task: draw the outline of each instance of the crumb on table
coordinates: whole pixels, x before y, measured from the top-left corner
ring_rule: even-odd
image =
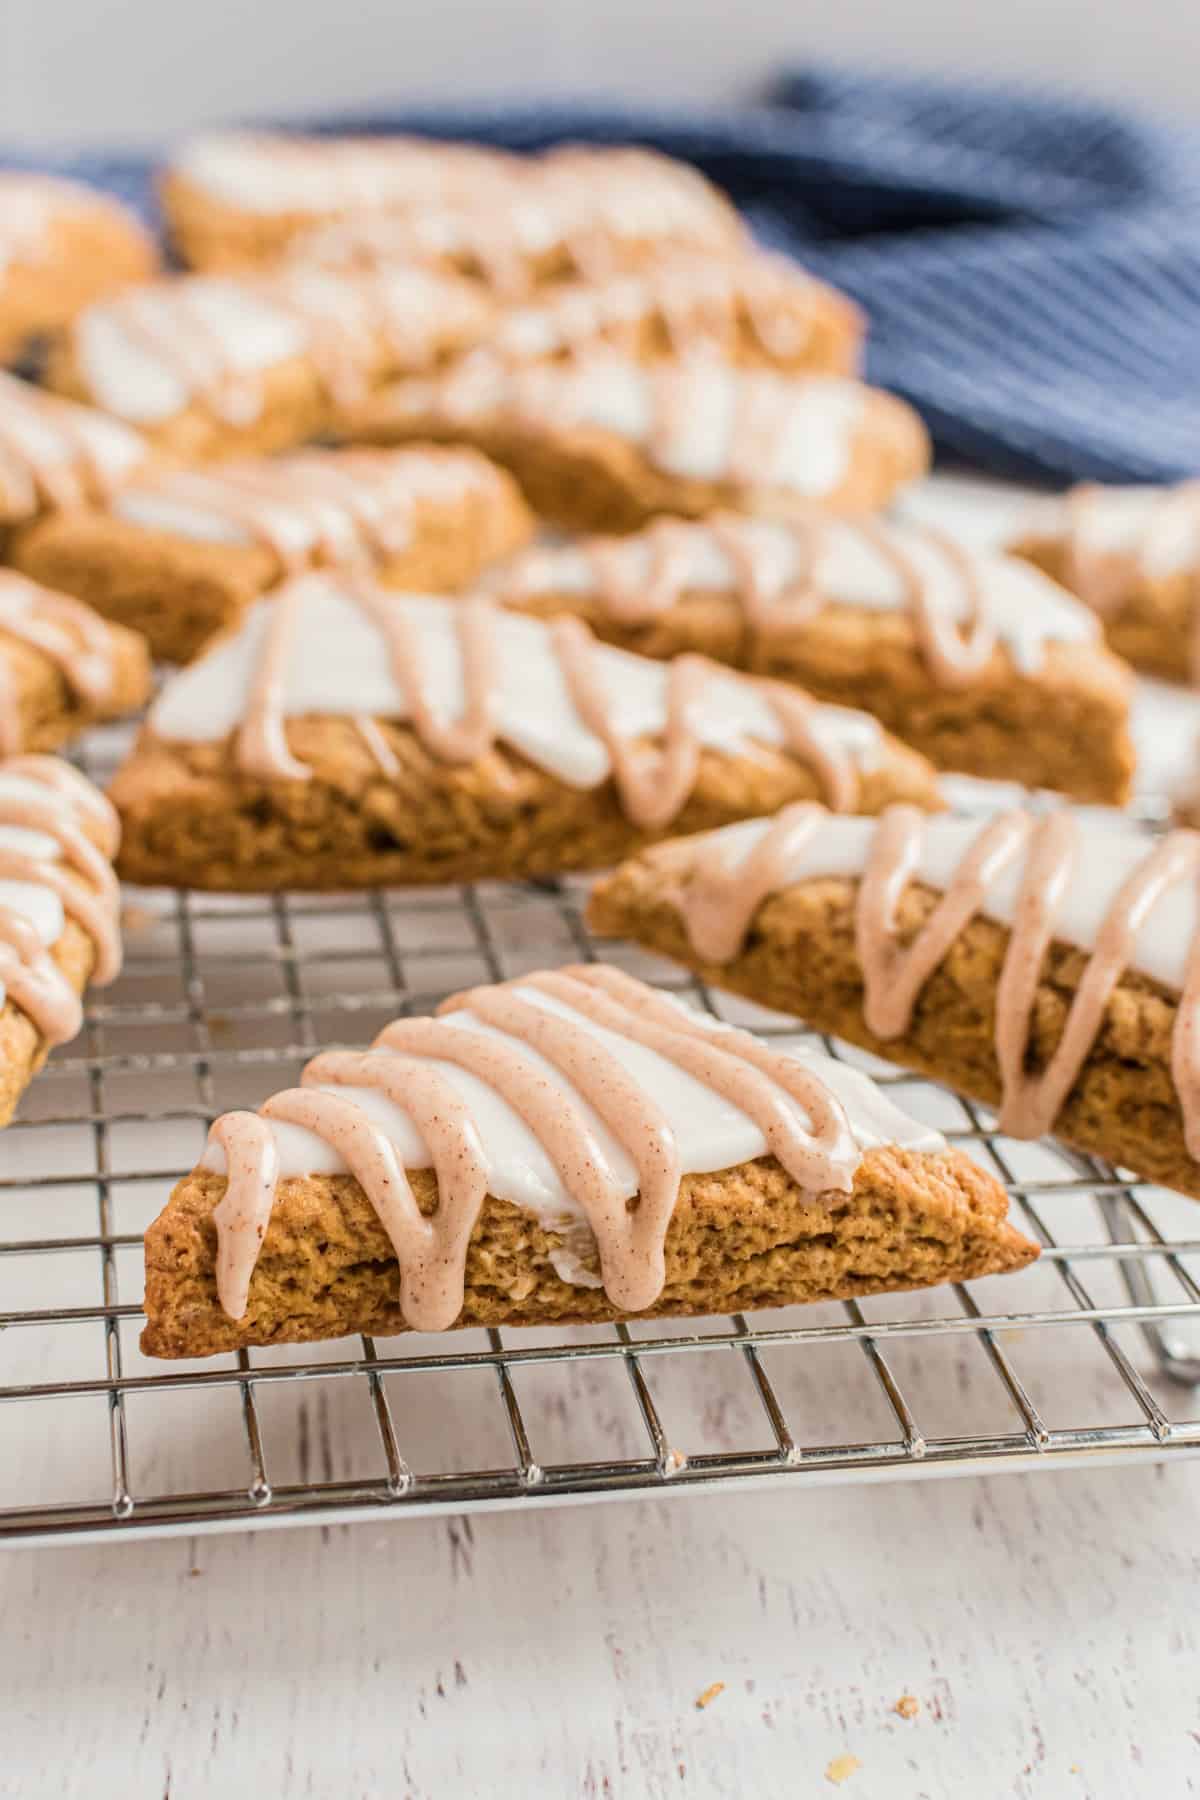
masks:
[[[860,1759],[848,1752],[831,1760],[824,1771],[826,1779],[834,1785],[841,1785],[862,1766]]]
[[[920,1704],[917,1698],[909,1693],[903,1693],[896,1702],[893,1709],[896,1714],[907,1720],[915,1719],[920,1711]]]
[[[721,1681],[717,1681],[710,1684],[696,1699],[694,1704],[697,1710],[702,1710],[706,1708],[724,1691],[725,1683]]]

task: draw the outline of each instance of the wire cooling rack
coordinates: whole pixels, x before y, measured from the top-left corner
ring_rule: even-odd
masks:
[[[583,925],[584,882],[309,898],[129,894],[126,968],[116,986],[92,995],[83,1036],[50,1061],[0,1148],[0,1540],[46,1541],[338,1521],[768,1483],[867,1480],[1197,1454],[1200,1442],[1200,1213],[1191,1202],[1124,1180],[1094,1159],[1002,1138],[983,1109],[844,1048],[826,1046],[875,1072],[902,1104],[964,1146],[1009,1186],[1015,1219],[1045,1247],[1040,1264],[1020,1274],[920,1294],[701,1321],[351,1340],[183,1363],[153,1363],[139,1354],[142,1231],[199,1154],[210,1118],[290,1084],[318,1046],[363,1043],[397,1013],[427,1011],[454,988],[598,954]],[[796,1025],[709,991],[657,960],[611,944],[604,954],[737,1022],[796,1035]],[[84,765],[102,779],[120,740],[95,733]]]

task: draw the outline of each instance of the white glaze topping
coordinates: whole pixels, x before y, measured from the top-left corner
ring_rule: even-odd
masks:
[[[309,575],[293,586],[294,624],[282,677],[281,700],[283,716],[324,715],[409,719],[409,707],[376,618],[333,578]],[[503,611],[493,621],[492,679],[495,734],[534,763],[570,785],[588,789],[611,774],[612,758],[602,739],[585,725],[570,693],[549,625]],[[168,681],[151,710],[150,723],[161,738],[185,742],[221,741],[245,720],[277,601],[269,598],[250,609],[238,630]],[[447,724],[463,717],[465,696],[457,601],[395,593],[384,600],[410,626],[416,635],[427,703],[435,719]],[[736,753],[751,742],[781,747],[788,733],[760,687],[731,671],[714,670],[703,706],[694,708],[690,723],[705,746]],[[597,678],[608,697],[613,730],[627,739],[661,735],[667,723],[670,666],[599,644],[593,650]],[[868,769],[880,756],[883,734],[874,720],[846,708],[814,704],[806,718],[810,735],[829,756]]]
[[[434,382],[400,382],[392,392],[398,416],[433,417],[462,424],[507,417],[549,430],[589,428],[610,432],[639,446],[649,461],[672,475],[709,482],[735,479],[819,498],[837,488],[847,472],[869,391],[856,381],[817,376],[793,378],[762,370],[744,370],[707,355],[695,355],[679,362],[651,366],[595,349],[572,363],[512,367],[487,354],[470,357],[450,376]]]
[[[600,1058],[609,1055],[661,1117],[674,1138],[681,1174],[724,1170],[767,1153],[763,1128],[716,1088],[627,1032],[598,1022],[538,986],[517,981],[507,989],[480,992],[507,995],[571,1025]],[[546,1227],[574,1232],[567,1250],[554,1259],[561,1275],[582,1285],[597,1285],[596,1278],[580,1265],[579,1250],[592,1242],[584,1208],[543,1137],[490,1082],[469,1069],[431,1054],[429,1068],[450,1085],[486,1161],[487,1191],[536,1216]],[[843,1111],[856,1155],[890,1144],[921,1152],[942,1150],[944,1139],[897,1109],[865,1076],[793,1039],[772,1039],[769,1046],[826,1088]],[[521,1036],[485,1022],[470,1008],[474,995],[466,995],[462,1006],[442,1014],[440,1023],[514,1049],[555,1096],[563,1113],[576,1110],[586,1124],[602,1169],[620,1198],[629,1199],[639,1190],[638,1172],[631,1151],[559,1065]],[[322,1082],[317,1070],[314,1091],[343,1097],[364,1113],[392,1147],[403,1168],[429,1168],[433,1162],[430,1146],[412,1115],[376,1087]],[[269,1117],[265,1123],[277,1149],[279,1177],[345,1173],[348,1162],[329,1138],[290,1120]],[[725,1042],[735,1057],[738,1034],[663,996],[657,996],[686,1024],[703,1026],[717,1048]],[[814,1125],[797,1101],[767,1076],[774,1103],[784,1116],[807,1131]],[[199,1166],[220,1175],[228,1169],[225,1145],[214,1137]],[[394,1055],[391,1045],[381,1042],[372,1056]]]
[[[754,623],[765,632],[786,630],[789,624],[825,601],[873,611],[910,610],[914,601],[914,578],[924,604],[956,626],[969,619],[977,595],[992,630],[1023,673],[1039,669],[1047,643],[1086,644],[1098,642],[1101,632],[1093,613],[1029,563],[994,552],[949,552],[941,536],[909,523],[873,521],[866,525],[822,514],[803,525],[727,515],[717,523],[701,520],[660,523],[628,537],[532,548],[486,578],[485,586],[507,600],[553,594],[594,597],[617,594],[622,617],[650,618],[688,592],[733,593],[756,602]],[[754,595],[746,594],[747,570],[752,570]],[[664,551],[671,561],[664,580]]]
[[[31,516],[41,508],[77,506],[103,498],[142,461],[146,452],[142,438],[123,422],[53,395],[0,370],[0,519],[15,520]]]

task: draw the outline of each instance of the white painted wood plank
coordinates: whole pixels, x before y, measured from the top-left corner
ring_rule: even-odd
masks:
[[[296,1796],[688,1795],[820,1795],[828,1762],[848,1753],[862,1762],[842,1791],[857,1800],[903,1797],[1189,1794],[1199,1790],[1195,1536],[1200,1470],[1146,1470],[596,1508],[55,1553],[15,1553],[0,1559],[5,1735],[0,1794],[16,1796]],[[891,1709],[905,1691],[921,1701],[920,1717],[904,1722]],[[704,1712],[694,1701],[715,1680],[726,1687]]]

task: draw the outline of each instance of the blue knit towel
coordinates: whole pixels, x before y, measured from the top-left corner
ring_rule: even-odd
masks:
[[[733,111],[659,110],[562,103],[408,109],[318,122],[320,130],[420,130],[530,149],[566,137],[586,142],[638,141],[693,160],[734,195],[762,239],[792,252],[853,295],[870,315],[869,377],[907,396],[926,417],[942,454],[998,473],[1051,480],[1167,480],[1200,472],[1200,135],[1161,128],[1094,104],[1036,94],[816,67],[779,79],[765,105]],[[135,159],[75,157],[60,165],[151,207],[149,167]]]

